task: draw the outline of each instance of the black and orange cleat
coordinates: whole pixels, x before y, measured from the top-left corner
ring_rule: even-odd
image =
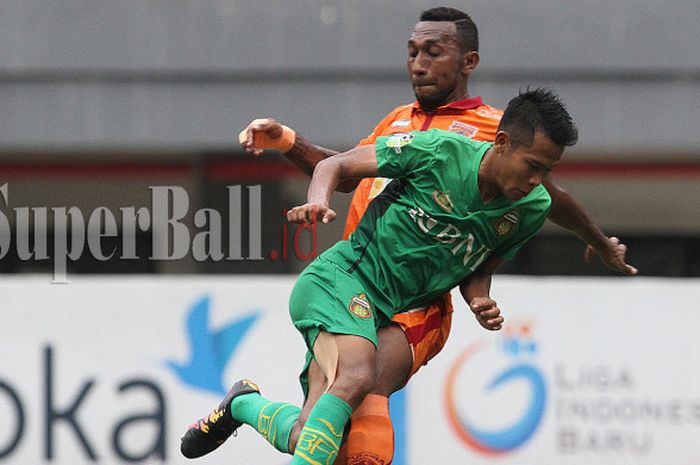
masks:
[[[231,414],[231,402],[235,397],[246,394],[260,392],[258,386],[250,380],[241,380],[236,382],[216,409],[207,416],[192,424],[181,439],[181,453],[187,458],[192,459],[201,457],[213,451],[226,441],[243,423],[234,420]]]

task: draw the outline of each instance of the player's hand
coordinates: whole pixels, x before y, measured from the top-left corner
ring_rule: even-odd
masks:
[[[288,221],[292,223],[303,223],[316,224],[319,217],[322,223],[326,224],[331,222],[336,219],[336,214],[328,205],[307,203],[303,205],[295,207],[288,211],[287,216]]]
[[[239,141],[242,147],[246,152],[255,156],[261,155],[265,149],[278,149],[283,140],[284,126],[272,118],[263,118],[253,120],[239,135]]]
[[[505,318],[501,317],[501,312],[494,300],[486,297],[475,297],[469,302],[469,306],[481,326],[488,330],[495,331],[501,329]]]
[[[585,262],[591,262],[596,254],[606,266],[613,270],[629,276],[635,276],[639,271],[633,266],[626,263],[625,258],[627,250],[627,246],[620,242],[619,238],[610,236],[601,248],[595,248],[590,245],[587,246],[584,255]]]

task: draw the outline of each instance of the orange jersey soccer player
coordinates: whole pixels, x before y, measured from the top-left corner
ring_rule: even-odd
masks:
[[[398,107],[386,116],[359,145],[372,144],[377,136],[436,128],[460,133],[478,140],[493,141],[501,114],[499,110],[484,104],[480,97],[470,97],[467,88],[468,78],[479,63],[477,27],[468,15],[455,9],[441,7],[424,11],[408,42],[408,69],[417,102]],[[411,309],[394,317],[397,324],[380,330],[377,354],[377,387],[353,413],[350,431],[345,446],[335,463],[366,463],[389,464],[393,456],[393,432],[388,409],[388,397],[404,386],[413,374],[441,350],[450,331],[452,307],[449,294],[427,308]],[[544,183],[552,198],[551,220],[574,233],[588,244],[587,253],[596,252],[608,267],[626,274],[636,274],[636,269],[625,263],[625,246],[616,239],[604,235],[575,200],[548,178]],[[337,152],[310,143],[290,128],[270,119],[256,119],[240,135],[241,144],[250,154],[261,155],[264,149],[278,149],[309,176],[318,162]],[[364,179],[359,185],[343,184],[337,188],[348,192],[356,187],[345,227],[344,238],[352,233],[371,200],[384,188],[388,179]],[[311,365],[309,399],[317,399],[326,388],[323,379],[311,380],[321,372]],[[498,329],[489,313],[482,313],[483,307],[476,303],[470,306],[480,324],[488,329]]]

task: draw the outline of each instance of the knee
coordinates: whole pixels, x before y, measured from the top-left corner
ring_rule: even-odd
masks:
[[[372,391],[376,384],[377,375],[375,365],[361,370],[356,371],[351,378],[352,383],[356,386],[357,393],[363,397]]]
[[[404,387],[408,378],[408,375],[395,377],[393,373],[390,374],[378,372],[378,377],[371,393],[374,394],[385,397],[389,397]]]
[[[376,383],[376,371],[374,365],[368,365],[370,366],[354,367],[343,372],[339,372],[329,391],[331,393],[344,400],[354,409],[361,403],[365,396],[374,390]]]
[[[404,359],[398,357],[394,358],[390,356],[378,359],[376,374],[376,381],[373,389],[371,393],[386,397],[390,397],[394,393],[404,387],[410,377],[413,364],[412,356]]]

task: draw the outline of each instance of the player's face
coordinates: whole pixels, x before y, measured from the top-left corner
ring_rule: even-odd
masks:
[[[463,72],[464,66],[464,54],[458,45],[456,27],[453,22],[444,22],[426,21],[417,23],[408,42],[408,56],[407,65],[416,98],[423,108],[430,111],[440,106],[466,97],[466,81],[467,75]]]
[[[532,143],[528,146],[520,145],[514,146],[509,142],[504,145],[501,159],[502,165],[500,171],[500,185],[503,195],[512,200],[518,200],[526,196],[537,186],[542,183],[554,166],[558,164],[563,153],[563,147],[556,145],[542,132],[536,131]]]

